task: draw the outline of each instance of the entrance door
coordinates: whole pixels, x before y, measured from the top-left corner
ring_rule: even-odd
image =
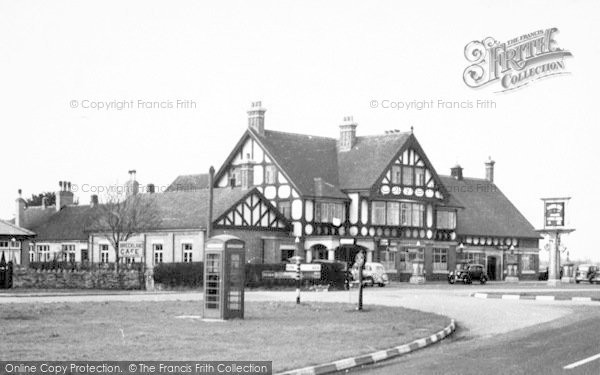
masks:
[[[487,274],[490,280],[496,280],[496,257],[492,256],[488,256],[487,259]]]

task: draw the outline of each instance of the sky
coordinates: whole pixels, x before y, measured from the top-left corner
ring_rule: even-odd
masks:
[[[337,137],[342,118],[351,114],[358,123],[357,135],[381,134],[388,129],[409,130],[411,126],[438,174],[449,174],[450,167],[459,162],[468,177],[485,177],[484,162],[491,156],[495,161],[495,182],[537,229],[542,226],[542,197],[572,196],[566,215],[576,231],[565,239],[571,258],[600,260],[600,253],[593,245],[597,207],[598,165],[598,86],[600,3],[596,1],[429,1],[415,2],[373,1],[178,1],[26,2],[0,0],[0,122],[2,129],[2,182],[0,186],[0,218],[12,219],[18,188],[25,196],[58,189],[58,180],[71,181],[82,204],[87,203],[93,190],[127,181],[129,169],[137,170],[138,181],[164,187],[180,174],[205,173],[212,164],[218,169],[247,126],[247,111],[252,101],[261,100],[266,109],[266,129]],[[463,83],[463,72],[469,64],[463,53],[468,42],[491,37],[503,42],[540,29],[559,28],[555,38],[559,47],[570,51],[574,56],[565,60],[567,74],[537,81],[521,89],[502,93],[491,87],[473,89]],[[391,102],[433,101],[435,108],[387,108]],[[494,108],[461,108],[461,102],[494,101]]]

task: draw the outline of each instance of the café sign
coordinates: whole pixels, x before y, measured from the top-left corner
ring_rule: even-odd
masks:
[[[143,253],[143,242],[127,242],[121,241],[123,242],[119,242],[119,256],[125,258],[141,258]]]

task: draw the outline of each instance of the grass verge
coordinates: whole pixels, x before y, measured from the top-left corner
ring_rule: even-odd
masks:
[[[271,360],[275,371],[316,364],[399,345],[432,334],[449,324],[449,319],[438,315],[400,308],[373,306],[362,312],[355,311],[355,305],[335,303],[308,303],[299,305],[281,302],[255,302],[246,304],[245,319],[214,323],[193,319],[177,319],[181,315],[201,315],[201,303],[178,301],[174,302],[135,302],[4,304],[0,311],[0,331],[5,339],[0,342],[0,357],[11,360]]]

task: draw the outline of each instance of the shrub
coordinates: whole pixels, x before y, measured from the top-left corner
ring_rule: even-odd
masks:
[[[168,287],[192,287],[194,288],[203,286],[203,262],[193,262],[191,263],[161,263],[154,268],[154,280],[156,283],[160,283]]]

